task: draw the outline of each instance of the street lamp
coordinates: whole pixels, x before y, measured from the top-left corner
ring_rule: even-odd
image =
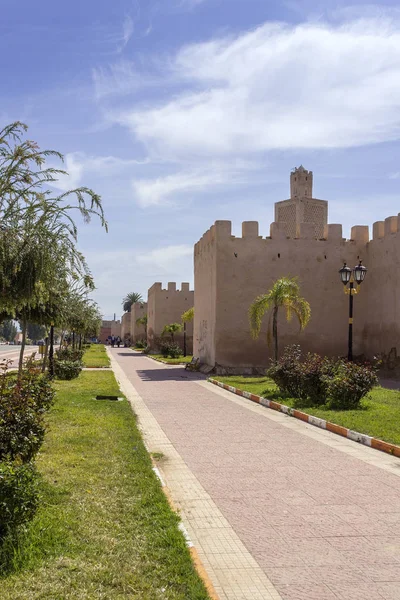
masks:
[[[345,293],[349,295],[349,319],[348,342],[348,360],[352,362],[353,358],[353,296],[359,292],[359,287],[364,280],[368,269],[362,265],[362,261],[360,260],[358,265],[351,269],[344,263],[343,267],[339,271],[341,280],[345,287],[344,289]]]

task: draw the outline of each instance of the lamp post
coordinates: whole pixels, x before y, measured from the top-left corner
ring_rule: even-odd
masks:
[[[364,280],[368,269],[362,265],[362,261],[360,260],[358,265],[352,269],[348,267],[345,262],[343,266],[339,271],[341,280],[345,287],[344,290],[345,294],[349,295],[349,317],[348,340],[348,360],[353,361],[353,296],[359,292],[359,287]]]
[[[183,326],[183,339],[184,349],[183,347],[184,357],[188,356],[187,355],[187,351],[186,338],[186,321],[184,321]]]
[[[50,331],[50,338],[49,359],[49,374],[52,379],[54,376],[54,324],[55,323],[51,322]]]

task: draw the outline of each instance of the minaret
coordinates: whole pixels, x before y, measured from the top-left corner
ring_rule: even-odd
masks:
[[[301,164],[300,167],[293,169],[290,175],[290,199],[275,203],[275,222],[285,223],[286,235],[291,238],[296,238],[300,237],[300,224],[304,223],[313,224],[315,231],[315,238],[319,239],[323,238],[325,225],[327,224],[328,210],[328,201],[313,198],[313,175],[312,171],[307,171]]]

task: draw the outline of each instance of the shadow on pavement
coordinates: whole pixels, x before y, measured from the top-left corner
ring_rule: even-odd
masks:
[[[201,380],[205,380],[206,376],[200,373],[187,371],[182,367],[176,367],[172,369],[161,369],[141,370],[137,370],[138,376],[144,381],[151,381],[155,382],[164,381],[174,381]]]

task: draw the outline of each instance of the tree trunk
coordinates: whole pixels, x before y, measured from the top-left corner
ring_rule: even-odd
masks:
[[[72,335],[72,347],[74,351],[75,349],[75,333],[73,330]]]
[[[83,349],[82,348],[82,336],[80,333],[79,340],[79,350]]]
[[[21,377],[23,365],[24,352],[26,343],[27,324],[27,320],[25,316],[23,317],[22,338],[21,346],[19,363],[18,376]]]
[[[277,363],[278,359],[278,327],[277,323],[278,311],[278,306],[274,306],[273,313],[273,329],[274,351],[274,356],[275,364]]]

